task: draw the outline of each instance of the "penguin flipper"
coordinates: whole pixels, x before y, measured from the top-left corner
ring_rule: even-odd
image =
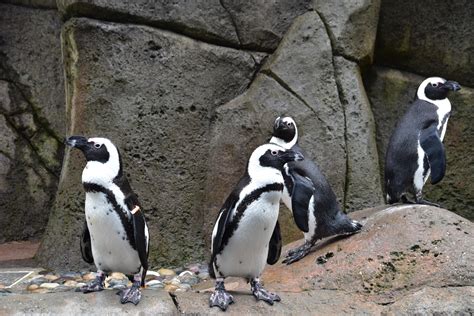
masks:
[[[292,209],[295,222],[299,229],[304,232],[308,232],[309,228],[308,209],[311,198],[313,195],[314,189],[312,181],[296,172],[289,171],[294,183],[293,190],[291,196]]]
[[[272,235],[269,244],[269,248],[267,259],[267,263],[271,265],[275,264],[278,260],[281,254],[282,246],[282,242],[279,224],[279,222],[277,221]]]
[[[435,184],[442,180],[445,174],[446,166],[446,160],[444,147],[438,133],[437,127],[434,124],[429,127],[423,130],[420,135],[420,144],[428,158],[429,163],[431,172],[431,183]]]
[[[84,261],[90,264],[94,264],[94,261],[91,248],[91,239],[86,220],[84,222],[82,234],[80,241],[80,244],[81,254]]]

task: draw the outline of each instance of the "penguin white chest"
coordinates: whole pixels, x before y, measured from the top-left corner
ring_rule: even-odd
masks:
[[[236,229],[226,245],[220,254],[216,256],[216,263],[219,268],[220,274],[224,276],[232,276],[250,278],[258,277],[262,273],[265,266],[268,254],[268,246],[275,226],[278,219],[279,207],[281,196],[281,192],[267,192],[262,194],[259,198],[251,203],[245,210],[237,225]]]
[[[126,274],[133,274],[139,272],[141,265],[137,251],[132,248],[123,224],[119,216],[116,212],[104,193],[99,192],[95,193],[90,192],[86,193],[85,208],[86,219],[91,238],[92,252],[97,269],[109,272],[111,271],[122,272]]]

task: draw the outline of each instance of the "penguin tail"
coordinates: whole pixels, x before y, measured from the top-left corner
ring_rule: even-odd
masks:
[[[344,213],[341,211],[339,211],[335,218],[332,220],[325,221],[317,226],[317,231],[315,235],[316,240],[331,236],[338,235],[350,235],[358,232],[362,230],[363,225],[360,223],[350,218]]]

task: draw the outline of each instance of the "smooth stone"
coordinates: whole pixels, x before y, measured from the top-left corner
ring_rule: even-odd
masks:
[[[78,282],[76,285],[76,288],[79,288],[84,286],[88,284],[82,282]]]
[[[209,278],[209,273],[207,272],[203,272],[199,273],[198,277],[202,280],[205,280]]]
[[[158,270],[158,272],[160,275],[168,277],[169,276],[175,276],[176,274],[174,270],[162,268]]]
[[[57,283],[44,283],[39,286],[40,288],[49,289],[53,289],[59,286],[59,284]]]
[[[180,285],[180,289],[187,291],[191,289],[192,287],[190,284],[184,283]]]
[[[29,291],[33,291],[39,288],[39,285],[35,284],[31,284],[27,286],[27,290]]]
[[[48,274],[44,276],[44,278],[50,281],[52,281],[56,280],[60,278],[60,276],[51,274]]]
[[[128,279],[125,274],[118,272],[114,272],[109,275],[109,278],[118,279]]]
[[[32,293],[40,294],[49,293],[49,289],[43,288],[39,288],[37,289],[32,291]]]
[[[164,289],[169,292],[175,292],[179,287],[177,285],[169,284],[165,286]]]
[[[161,281],[157,280],[152,280],[146,283],[147,288],[148,287],[153,288],[163,288],[164,286],[164,285]]]
[[[92,272],[88,273],[82,276],[82,278],[84,281],[88,281],[93,280],[96,278],[96,274]]]
[[[68,280],[62,285],[69,287],[76,287],[78,283],[79,282],[77,282],[73,280]]]
[[[34,284],[39,285],[43,283],[46,283],[48,280],[45,278],[41,276],[33,278],[29,282],[29,284]]]
[[[198,265],[191,265],[187,267],[187,270],[191,271],[192,273],[197,274],[200,272],[200,266]]]
[[[7,287],[3,284],[0,284],[0,289],[3,289]]]

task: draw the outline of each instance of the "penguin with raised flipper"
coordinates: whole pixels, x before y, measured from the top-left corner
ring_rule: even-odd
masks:
[[[287,256],[283,262],[289,264],[298,261],[307,255],[318,240],[335,235],[347,235],[359,232],[363,225],[349,218],[340,208],[336,196],[327,180],[318,167],[298,145],[298,130],[295,121],[290,117],[279,117],[275,120],[272,137],[269,142],[287,149],[291,149],[302,153],[306,157],[304,161],[294,161],[286,164],[284,173],[285,185],[283,197],[283,202],[292,212],[297,227],[304,232],[305,241],[303,245],[288,252]]]
[[[258,299],[273,305],[275,301],[280,301],[280,297],[276,294],[269,292],[263,288],[259,278],[266,264],[273,264],[277,262],[280,256],[282,243],[278,221],[279,205],[284,186],[283,167],[286,163],[296,160],[302,160],[303,156],[295,150],[288,150],[273,144],[265,144],[255,149],[249,159],[245,173],[227,199],[220,211],[212,233],[211,256],[209,268],[211,277],[216,279],[215,289],[210,298],[210,307],[217,306],[223,310],[227,309],[228,305],[234,302],[233,297],[225,289],[223,280],[227,277],[243,277],[250,281],[252,293]]]
[[[144,286],[145,278],[148,267],[149,235],[147,225],[136,194],[132,190],[124,172],[120,154],[117,148],[108,138],[86,138],[82,136],[71,136],[66,141],[67,145],[80,149],[83,153],[87,162],[82,174],[82,183],[86,193],[85,206],[85,221],[80,245],[83,259],[90,264],[94,263],[97,269],[97,275],[95,280],[80,289],[85,293],[94,292],[103,290],[106,273],[115,272],[121,272],[129,276],[133,275],[133,284],[131,288],[124,289],[119,292],[121,304],[129,302],[137,305],[141,298],[140,286]]]
[[[387,195],[387,203],[392,204],[398,202],[424,204],[439,206],[439,205],[422,199],[422,188],[431,173],[431,184],[436,184],[442,180],[445,174],[446,164],[445,150],[442,142],[444,138],[448,121],[451,111],[451,103],[447,97],[450,91],[458,91],[462,87],[456,82],[437,77],[431,77],[424,80],[418,87],[415,100],[410,106],[405,114],[399,121],[390,139],[385,158],[385,187]]]

